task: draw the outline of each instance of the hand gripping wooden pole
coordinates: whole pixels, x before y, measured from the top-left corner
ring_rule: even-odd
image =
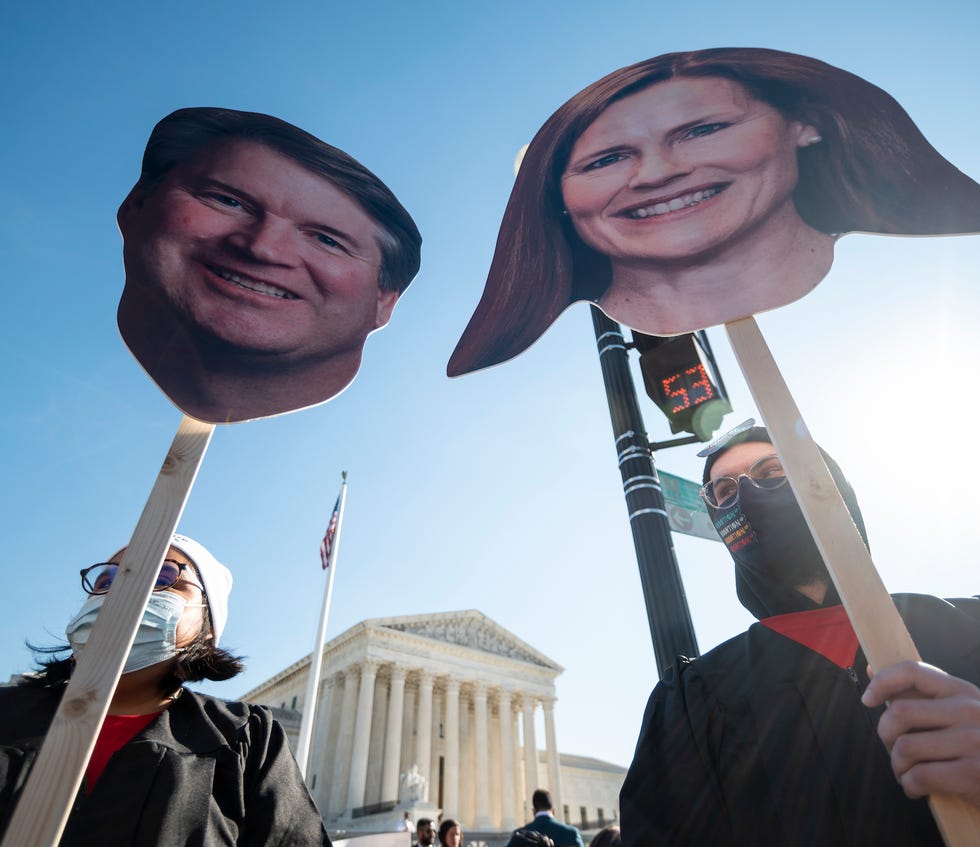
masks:
[[[185,416],[182,420],[84,650],[78,655],[73,676],[64,694],[2,842],[2,847],[55,847],[59,841],[88,762],[159,571],[215,426]]]
[[[873,672],[902,660],[919,660],[918,652],[877,571],[827,467],[809,433],[754,318],[750,317],[725,324],[730,342],[813,536],[826,564]],[[950,795],[931,795],[928,800],[947,847],[975,847],[980,844],[980,810],[964,799]]]

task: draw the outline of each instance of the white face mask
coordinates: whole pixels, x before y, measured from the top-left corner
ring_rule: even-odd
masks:
[[[151,595],[122,673],[130,673],[173,658],[177,653],[176,642],[176,628],[185,608],[202,607],[206,604],[189,604],[181,595],[168,591],[158,591]],[[96,595],[89,598],[66,627],[66,635],[74,653],[78,654],[86,645],[96,618],[105,600],[106,595]]]

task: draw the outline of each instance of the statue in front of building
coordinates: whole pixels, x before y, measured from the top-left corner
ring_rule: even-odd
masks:
[[[417,764],[413,764],[406,773],[400,775],[399,803],[426,802],[428,799],[428,789],[427,780],[420,772]]]

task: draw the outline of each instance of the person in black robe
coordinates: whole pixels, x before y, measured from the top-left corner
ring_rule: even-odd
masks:
[[[943,845],[924,795],[936,791],[959,794],[980,807],[980,614],[980,596],[949,600],[914,594],[892,595],[924,661],[883,668],[870,682],[864,656],[765,430],[749,421],[707,448],[703,490],[713,521],[735,562],[737,596],[759,623],[696,660],[680,657],[651,694],[633,761],[620,795],[623,844],[629,847],[704,845],[727,847],[819,845]],[[864,541],[868,542],[855,494],[834,460],[823,455]],[[902,692],[914,697],[885,709],[885,702]]]

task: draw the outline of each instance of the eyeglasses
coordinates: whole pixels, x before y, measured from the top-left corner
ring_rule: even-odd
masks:
[[[751,465],[746,471],[735,478],[726,476],[717,478],[704,485],[699,492],[708,505],[714,508],[725,508],[735,505],[738,501],[740,479],[746,478],[757,488],[768,490],[778,489],[787,482],[786,474],[777,455],[771,455],[762,458]]]
[[[107,593],[118,571],[118,563],[97,563],[81,570],[80,572],[83,589],[90,595],[101,595]],[[157,576],[153,591],[161,591],[170,588],[181,580],[196,586],[204,593],[204,587],[184,573],[190,568],[188,564],[169,559],[165,559]]]

